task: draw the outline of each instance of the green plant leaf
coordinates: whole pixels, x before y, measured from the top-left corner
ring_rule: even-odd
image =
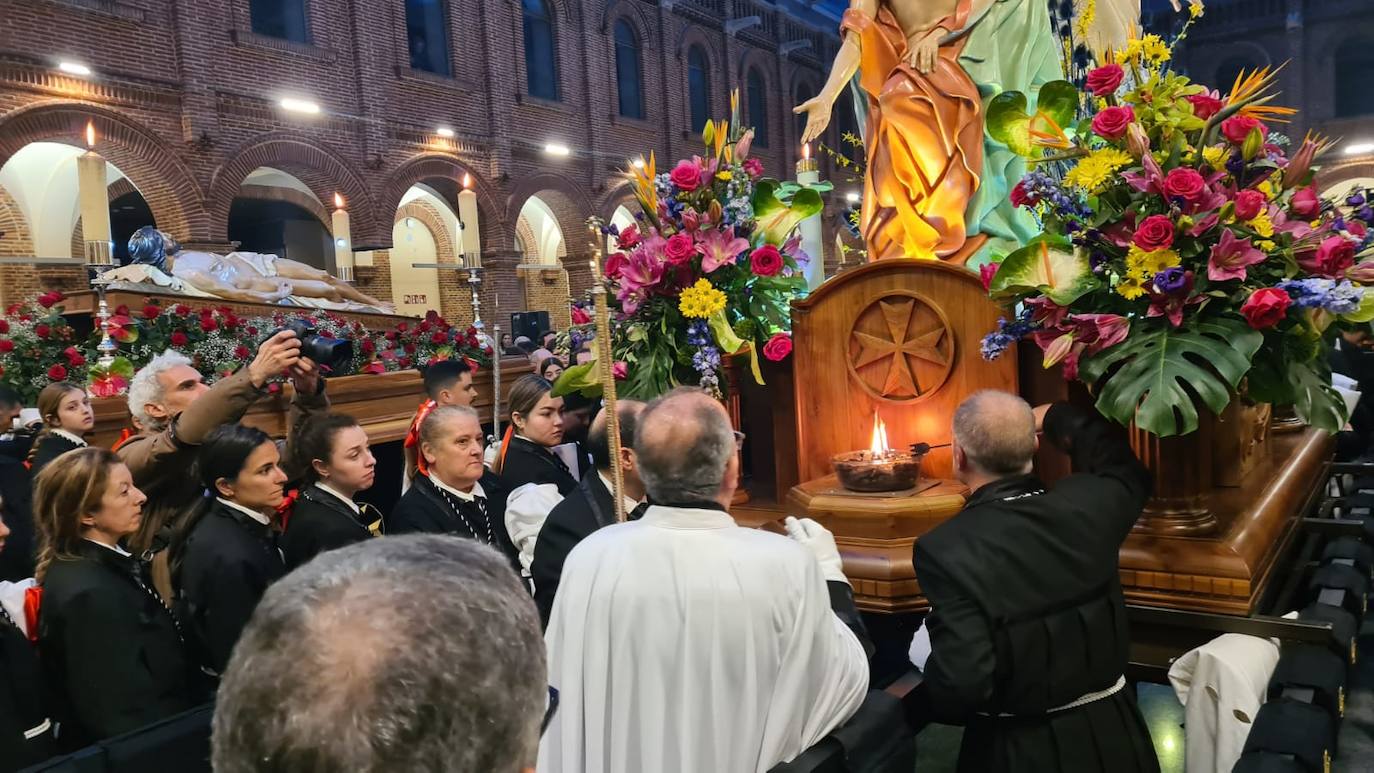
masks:
[[[756,186],[751,200],[757,224],[754,234],[754,244],[771,244],[777,246],[784,244],[801,221],[822,211],[824,204],[819,193],[815,189],[805,188],[797,190],[789,203],[785,203],[776,195],[781,184],[774,180],[762,180]]]
[[[1100,389],[1096,406],[1102,414],[1123,424],[1134,422],[1141,428],[1158,436],[1184,435],[1197,430],[1198,408],[1193,395],[1216,414],[1225,409],[1239,383],[1251,368],[1251,361],[1263,342],[1263,335],[1239,320],[1219,318],[1205,321],[1195,321],[1181,328],[1133,329],[1129,339],[1080,362],[1080,378]]]
[[[1077,251],[1068,252],[1047,240],[1038,240],[1008,255],[1001,264],[989,287],[990,293],[995,296],[1033,292],[1040,292],[1059,305],[1068,305],[1099,286],[1100,282],[1092,273],[1089,259]]]
[[[1019,155],[1030,157],[1034,153],[1030,138],[1030,117],[1026,111],[1028,103],[1026,95],[1017,91],[1005,91],[993,98],[988,104],[986,123],[989,136],[1002,143]]]
[[[1331,385],[1330,371],[1324,358],[1318,358],[1309,362],[1290,364],[1287,370],[1288,377],[1293,389],[1294,407],[1299,418],[1311,426],[1332,433],[1339,432],[1345,425],[1348,419],[1345,402],[1338,391]]]
[[[989,135],[1022,156],[1033,157],[1038,153],[1037,140],[1040,146],[1068,147],[1065,129],[1074,121],[1079,105],[1079,90],[1070,82],[1059,80],[1047,83],[1039,90],[1035,114],[1028,113],[1029,100],[1024,93],[1015,91],[1002,92],[989,102],[986,123]]]
[[[553,385],[552,396],[561,397],[576,392],[587,398],[594,398],[600,396],[602,392],[602,387],[596,369],[596,361],[594,361],[566,368]]]
[[[1079,108],[1080,90],[1073,84],[1064,80],[1056,80],[1043,85],[1038,93],[1037,102],[1037,115],[1050,119],[1060,128],[1067,127],[1074,119]],[[1036,125],[1037,130],[1042,128]]]

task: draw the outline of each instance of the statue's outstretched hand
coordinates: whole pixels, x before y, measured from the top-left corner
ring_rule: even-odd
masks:
[[[807,116],[807,122],[800,141],[804,143],[810,142],[820,137],[827,127],[831,117],[831,107],[820,95],[806,101],[793,109],[794,114]]]

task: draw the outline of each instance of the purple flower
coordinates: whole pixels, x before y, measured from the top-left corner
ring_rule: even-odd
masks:
[[[1157,273],[1154,280],[1154,285],[1158,291],[1167,294],[1174,294],[1186,288],[1189,284],[1187,275],[1184,269],[1180,267],[1172,267]]]

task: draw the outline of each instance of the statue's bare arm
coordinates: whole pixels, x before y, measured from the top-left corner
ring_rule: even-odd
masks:
[[[828,79],[817,96],[794,108],[794,113],[808,115],[808,120],[802,136],[802,142],[810,142],[818,138],[826,129],[830,120],[834,102],[859,69],[861,57],[859,35],[850,33],[845,35],[845,39],[834,60]],[[881,0],[851,0],[850,7],[858,10],[870,18],[876,17]]]
[[[197,270],[177,271],[177,277],[199,290],[229,300],[259,303],[276,303],[291,295],[291,286],[286,283],[278,283],[278,289],[270,292],[242,289],[223,282],[211,275]]]

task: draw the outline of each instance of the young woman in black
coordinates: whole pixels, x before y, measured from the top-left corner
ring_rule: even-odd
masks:
[[[134,485],[129,469],[109,450],[94,448],[73,450],[60,464],[50,465],[37,478],[34,510],[41,538],[35,577],[43,589],[39,621],[39,649],[50,686],[57,699],[56,714],[62,719],[62,745],[73,748],[133,730],[192,707],[191,673],[179,623],[147,580],[147,565],[124,550],[120,542],[138,530],[146,497]]]
[[[562,398],[552,396],[550,382],[530,373],[516,380],[508,397],[509,429],[499,456],[498,471],[504,486],[510,493],[507,501],[506,523],[510,538],[519,551],[522,568],[527,575],[532,560],[535,541],[547,515],[578,483],[565,462],[549,450],[563,441]]]
[[[282,502],[287,477],[280,467],[280,455],[275,442],[261,430],[239,425],[224,425],[213,431],[200,450],[197,466],[205,495],[174,538],[171,549],[172,582],[177,591],[178,611],[194,633],[202,666],[215,674],[223,673],[237,639],[267,587],[287,572],[271,525],[276,509]]]
[[[36,475],[51,462],[63,453],[88,446],[84,436],[94,428],[94,416],[89,397],[82,387],[67,382],[58,382],[47,385],[38,395],[37,405],[44,426],[36,439],[28,457],[32,473]]]
[[[354,496],[359,492],[369,489],[374,483],[376,462],[369,449],[368,436],[354,418],[342,414],[330,413],[312,417],[306,421],[295,442],[293,470],[303,470],[303,485],[287,519],[280,543],[288,571],[307,562],[317,554],[368,539],[381,533],[381,516],[371,505],[355,503]]]

